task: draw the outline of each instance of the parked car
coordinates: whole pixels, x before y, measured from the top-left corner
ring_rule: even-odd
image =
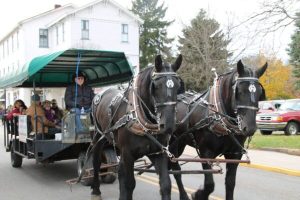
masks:
[[[266,113],[275,111],[280,107],[282,103],[286,101],[287,100],[269,100],[267,101],[260,101],[259,104],[259,108],[258,113]]]
[[[277,110],[270,112],[262,112],[258,114],[257,113],[256,119],[257,127],[263,135],[268,135],[272,134],[273,131],[283,131],[287,135],[291,135],[298,134],[298,133],[300,129],[300,99],[294,99],[290,100],[287,100],[281,104],[281,105]]]

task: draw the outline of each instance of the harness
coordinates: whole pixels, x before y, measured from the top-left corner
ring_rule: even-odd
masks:
[[[236,105],[236,95],[237,85],[243,82],[250,82],[248,89],[250,93],[250,98],[252,103],[256,102],[255,101],[255,94],[256,90],[255,83],[259,83],[258,78],[252,77],[236,77],[235,82],[232,88],[233,89],[232,96],[231,100],[235,106],[235,111],[234,112],[236,116],[232,117],[227,114],[225,108],[224,103],[222,100],[222,92],[221,83],[223,76],[220,76],[215,78],[214,84],[211,90],[212,90],[210,94],[209,102],[215,106],[216,112],[210,110],[210,114],[215,114],[215,117],[219,123],[217,122],[212,123],[209,128],[211,131],[221,135],[228,135],[231,133],[238,135],[243,135],[243,131],[241,125],[242,118],[238,113],[238,109],[248,109],[257,111],[259,107],[248,105],[242,105],[240,104]]]
[[[159,134],[160,128],[159,123],[160,117],[160,113],[157,113],[157,108],[159,107],[172,105],[176,106],[177,101],[157,102],[153,98],[155,113],[154,115],[149,108],[144,102],[137,92],[138,87],[137,86],[141,84],[141,80],[140,76],[136,76],[131,82],[128,87],[127,90],[119,93],[113,98],[108,108],[109,117],[111,123],[105,131],[101,131],[98,124],[96,122],[96,128],[99,133],[106,136],[110,133],[115,131],[124,126],[133,133],[138,135],[143,136],[150,133],[152,135]],[[152,88],[153,82],[162,77],[167,77],[167,97],[172,95],[171,91],[174,86],[174,83],[171,78],[179,76],[174,72],[152,72],[152,80],[150,88]],[[114,118],[114,114],[119,110],[117,109],[123,100],[127,105],[126,114],[121,117],[112,125],[112,119]],[[102,96],[109,90],[106,90],[95,97],[93,102],[96,107],[101,101]],[[155,120],[157,123],[152,122],[146,117],[145,110],[150,114],[151,118]],[[112,110],[117,107],[114,112]],[[125,94],[128,94],[126,99]]]

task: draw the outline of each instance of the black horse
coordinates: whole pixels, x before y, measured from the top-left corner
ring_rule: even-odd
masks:
[[[186,145],[190,145],[196,149],[201,158],[215,158],[220,155],[224,155],[225,159],[241,159],[244,152],[244,144],[247,138],[252,136],[256,129],[256,113],[258,109],[258,101],[265,99],[265,93],[263,88],[258,79],[266,70],[267,64],[255,71],[245,66],[240,60],[237,64],[237,69],[229,73],[221,75],[216,78],[212,87],[204,94],[198,94],[187,97],[187,100],[179,101],[177,107],[177,119],[182,122],[175,131],[170,146],[170,150],[177,158],[181,155]],[[226,194],[226,200],[232,200],[234,192],[238,164],[234,163],[226,163],[226,176],[225,180]],[[203,189],[199,189],[191,195],[193,200],[208,200],[209,196],[214,190],[215,186],[212,173],[207,173],[205,177]],[[181,175],[174,175],[179,188],[181,200],[189,200],[188,196],[182,184]],[[179,163],[170,163],[172,170],[180,170]],[[207,163],[202,164],[203,169],[211,169],[211,165]],[[184,118],[187,119],[184,124]]]
[[[175,128],[175,109],[177,101],[177,91],[180,86],[180,81],[176,73],[180,66],[183,58],[180,54],[175,63],[171,65],[166,63],[163,64],[160,56],[155,57],[155,67],[149,67],[140,72],[134,79],[129,88],[125,92],[115,89],[109,89],[96,96],[93,101],[92,111],[99,133],[93,139],[94,146],[93,155],[94,181],[92,187],[92,198],[97,199],[101,199],[101,193],[99,187],[99,179],[98,174],[101,163],[101,152],[107,140],[116,145],[117,149],[120,154],[120,160],[118,173],[120,194],[119,200],[132,200],[132,194],[135,187],[134,168],[134,162],[138,159],[146,155],[155,163],[156,170],[159,175],[161,196],[163,200],[170,200],[171,186],[171,182],[168,173],[168,156],[162,151],[162,147],[168,146],[169,140]]]

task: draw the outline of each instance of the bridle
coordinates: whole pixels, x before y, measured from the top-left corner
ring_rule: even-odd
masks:
[[[234,82],[232,86],[231,105],[231,107],[235,116],[234,117],[227,113],[225,107],[224,103],[222,100],[223,97],[222,92],[223,91],[222,86],[224,85],[223,80],[222,80],[225,74],[224,75],[216,76],[213,87],[212,96],[213,104],[215,105],[216,109],[216,115],[218,116],[220,112],[224,116],[222,117],[220,116],[215,118],[221,119],[220,120],[221,124],[224,128],[226,131],[231,130],[236,133],[238,134],[242,134],[243,133],[242,126],[243,117],[239,114],[238,110],[244,109],[256,111],[258,110],[258,107],[256,106],[237,103],[237,92],[239,84],[246,82],[249,83],[248,89],[250,93],[250,100],[253,104],[257,101],[259,101],[255,99],[255,94],[258,88],[254,85],[257,84],[261,85],[256,77],[240,77],[236,76],[234,79]]]
[[[166,82],[167,89],[166,96],[167,94],[167,99],[173,96],[172,95],[172,94],[174,86],[175,85],[172,79],[173,78],[175,77],[177,80],[179,77],[176,72],[152,72],[150,88],[150,93],[149,93],[152,97],[153,99],[155,112],[157,112],[157,108],[159,107],[168,106],[172,106],[177,104],[177,101],[176,101],[156,102],[156,101],[152,94],[152,89],[153,85],[157,80],[162,78],[166,78],[167,81]]]
[[[255,97],[255,93],[257,89],[255,85],[255,83],[256,83],[260,85],[258,78],[252,77],[239,77],[241,78],[237,78],[235,83],[233,87],[233,95],[235,99],[236,95],[237,85],[243,82],[248,82],[250,83],[248,89],[250,93],[250,97],[251,103],[255,103],[256,102]],[[237,110],[240,109],[246,109],[258,111],[258,107],[256,106],[244,105],[238,104],[240,105],[236,105],[235,111],[237,114]]]

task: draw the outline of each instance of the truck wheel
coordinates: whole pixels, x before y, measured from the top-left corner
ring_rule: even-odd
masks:
[[[294,122],[289,122],[286,127],[285,131],[285,135],[294,135],[298,133],[299,129],[298,124]]]
[[[102,159],[102,163],[109,164],[113,164],[117,163],[117,157],[116,152],[112,149],[110,148],[108,148],[103,150]],[[111,172],[112,174],[105,175],[101,177],[103,183],[112,183],[116,180],[117,176],[117,167],[115,166],[116,167],[112,167],[101,170],[101,172]]]
[[[80,175],[83,169],[83,168],[85,161],[86,156],[86,152],[80,152],[77,162],[77,170],[78,176]],[[81,184],[85,186],[91,186],[93,182],[93,177],[88,178],[84,179],[81,180]],[[86,168],[84,169],[88,169],[93,167],[92,159],[92,155],[89,160],[88,160],[86,164]],[[87,175],[87,173],[83,174],[86,175]]]
[[[264,135],[271,135],[272,133],[272,131],[260,130],[261,134]]]
[[[11,150],[11,163],[12,167],[16,168],[20,168],[22,165],[23,157],[15,153],[15,146],[13,143]]]

